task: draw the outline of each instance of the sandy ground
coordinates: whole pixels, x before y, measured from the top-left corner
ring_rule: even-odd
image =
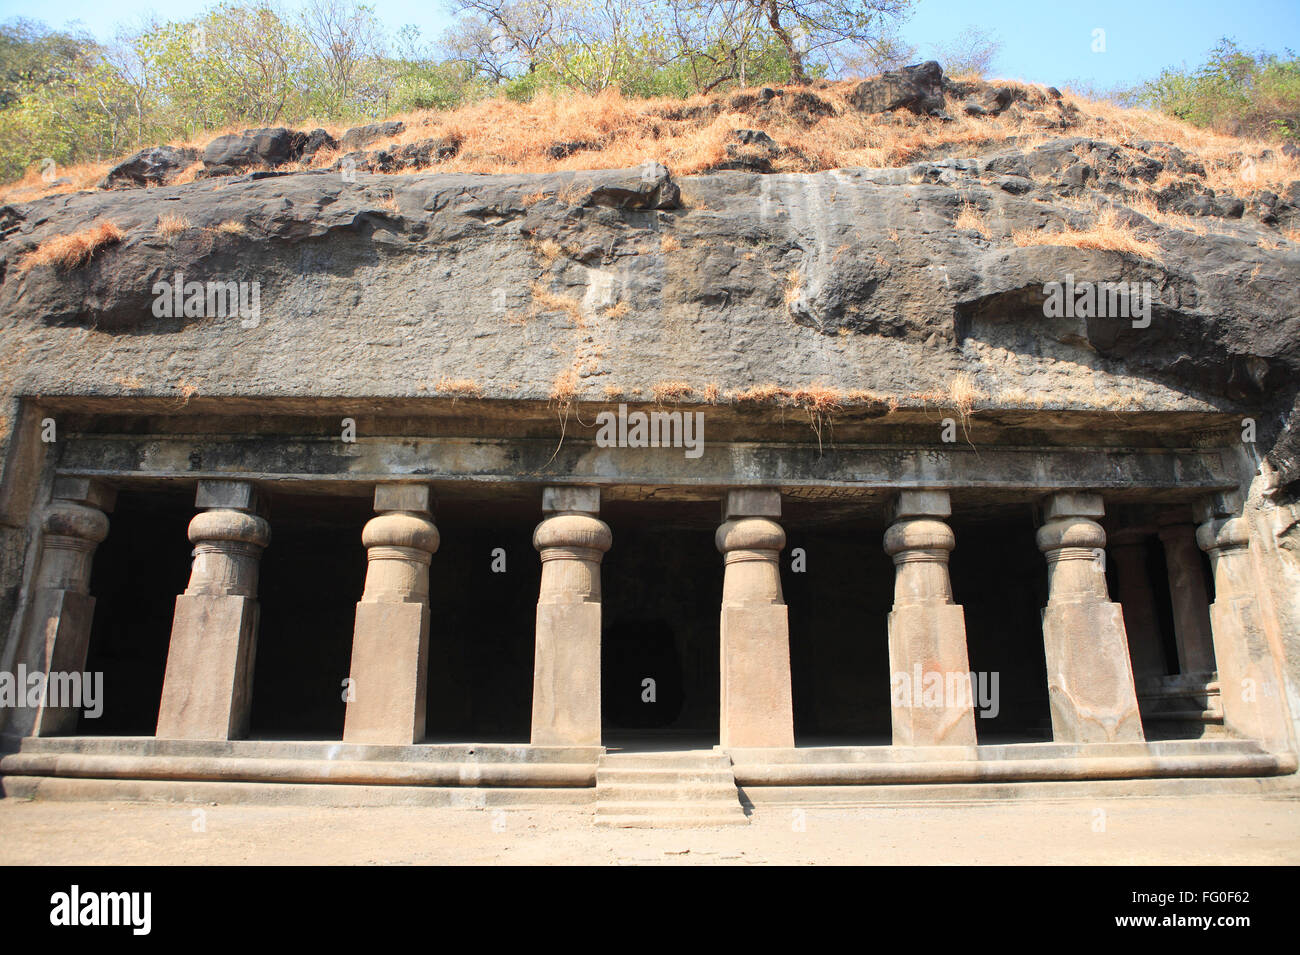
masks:
[[[1300,798],[1220,795],[1116,800],[1074,800],[844,808],[759,806],[749,826],[707,829],[611,830],[592,827],[590,813],[570,809],[324,808],[158,804],[0,800],[0,864],[536,864],[559,863],[612,864],[1294,864],[1300,862]]]

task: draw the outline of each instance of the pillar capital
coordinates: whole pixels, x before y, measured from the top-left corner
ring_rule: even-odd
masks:
[[[65,501],[87,506],[106,513],[111,513],[115,505],[117,493],[116,488],[94,479],[77,477],[59,476],[54,480],[51,497],[55,501]]]
[[[190,582],[185,592],[189,595],[228,595],[255,598],[261,553],[270,543],[270,525],[254,512],[261,504],[257,488],[249,481],[198,481],[195,504],[201,511],[189,523],[187,535],[194,548]]]
[[[601,492],[599,487],[589,486],[548,486],[543,489],[542,508],[544,514],[580,513],[594,515],[600,513]]]
[[[732,488],[725,492],[722,504],[722,522],[743,518],[759,517],[777,519],[781,517],[781,499],[780,490],[773,488]]]
[[[891,520],[896,521],[914,518],[933,518],[944,521],[951,516],[951,499],[948,490],[909,490],[901,491],[890,500],[888,507],[888,515]]]
[[[1099,494],[1067,492],[1051,495],[1042,504],[1043,523],[1036,532],[1036,542],[1048,561],[1050,599],[1057,600],[1071,594],[1085,595],[1101,599],[1106,597],[1104,553],[1106,533],[1099,520],[1106,513]]]
[[[385,483],[376,485],[374,493],[374,509],[377,513],[402,512],[423,516],[432,516],[432,493],[429,485],[420,483]]]
[[[1240,517],[1214,517],[1209,519],[1196,530],[1196,540],[1200,548],[1208,553],[1212,560],[1226,552],[1236,551],[1249,547],[1250,531],[1248,520]]]
[[[1194,521],[1198,524],[1204,524],[1212,520],[1236,517],[1242,514],[1244,510],[1244,501],[1239,491],[1223,491],[1208,495],[1197,501],[1193,507],[1193,513]]]
[[[240,480],[217,479],[197,481],[195,506],[200,509],[225,509],[249,512],[260,510],[261,498],[257,486],[251,482]]]

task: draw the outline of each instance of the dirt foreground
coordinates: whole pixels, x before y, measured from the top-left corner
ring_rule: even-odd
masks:
[[[1300,798],[1290,794],[1274,796],[1205,795],[1121,800],[1052,800],[859,808],[760,806],[748,826],[710,829],[595,829],[590,812],[571,809],[325,808],[0,800],[0,864],[206,864],[745,864],[1294,864],[1300,862]]]

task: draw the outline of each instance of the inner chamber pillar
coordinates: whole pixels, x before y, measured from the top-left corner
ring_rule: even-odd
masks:
[[[1168,672],[1163,648],[1155,595],[1147,567],[1147,545],[1153,529],[1142,526],[1127,526],[1110,532],[1108,551],[1113,562],[1117,595],[1121,604],[1133,673],[1137,680],[1164,676]]]
[[[99,482],[77,478],[57,478],[54,484],[52,500],[41,515],[42,547],[35,584],[28,646],[40,655],[38,665],[44,676],[44,691],[36,710],[22,709],[15,711],[11,732],[41,736],[75,732],[81,710],[76,706],[50,706],[51,688],[65,683],[67,674],[84,672],[95,603],[88,589],[94,550],[106,537],[110,526],[105,513],[112,510],[116,492]]]
[[[1100,494],[1067,492],[1051,495],[1044,503],[1044,523],[1037,532],[1037,544],[1047,558],[1049,595],[1042,619],[1053,735],[1057,742],[1098,743],[1144,741],[1121,606],[1109,600],[1105,572],[1105,532],[1098,521],[1105,513]]]
[[[892,506],[893,523],[884,535],[884,547],[896,566],[894,605],[887,622],[891,683],[892,742],[899,746],[944,745],[976,746],[977,742],[963,608],[953,603],[948,561],[956,540],[944,519],[952,514],[947,491],[902,491]]]
[[[159,738],[224,740],[245,737],[248,728],[258,617],[257,587],[261,554],[270,541],[269,523],[254,513],[258,505],[257,489],[247,481],[199,481],[195,506],[203,510],[191,520],[187,536],[194,545],[191,577],[185,593],[177,597],[156,732]]]
[[[367,571],[363,594],[356,611],[343,741],[353,743],[408,745],[423,741],[426,727],[426,703],[430,629],[429,574],[431,560],[441,540],[431,517],[430,486],[417,484],[377,485],[374,506],[379,515],[367,522],[362,532],[362,543],[367,549]]]
[[[725,747],[794,747],[788,616],[780,582],[779,555],[785,544],[785,533],[775,519],[780,517],[780,492],[773,489],[742,489],[728,491],[723,503],[723,522],[714,536],[717,548],[724,556],[724,578],[720,628],[721,675],[720,704],[720,746]]]
[[[599,746],[601,741],[601,560],[612,544],[611,528],[596,516],[600,507],[600,489],[592,487],[550,487],[543,489],[543,519],[534,531],[533,542],[540,555],[542,573],[536,613],[534,683],[530,739],[533,745]]]
[[[1180,673],[1198,675],[1208,680],[1216,668],[1210,621],[1208,592],[1196,535],[1196,526],[1188,519],[1162,519],[1159,535],[1164,547]]]
[[[1287,733],[1279,672],[1269,646],[1255,590],[1249,550],[1249,526],[1246,518],[1237,516],[1239,501],[1233,496],[1215,496],[1200,506],[1198,516],[1203,522],[1197,530],[1197,543],[1209,555],[1215,582],[1215,599],[1209,611],[1225,726],[1232,734],[1245,738],[1276,742],[1285,740]]]

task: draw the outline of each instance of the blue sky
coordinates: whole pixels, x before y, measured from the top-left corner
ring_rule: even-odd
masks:
[[[1300,0],[1238,0],[1095,0],[1067,3],[1051,0],[919,0],[903,34],[924,55],[932,55],[932,45],[949,41],[968,25],[989,31],[1004,43],[994,69],[996,75],[1058,85],[1082,81],[1100,89],[1133,84],[1156,76],[1163,67],[1197,64],[1222,36],[1231,36],[1247,49],[1300,50]],[[0,20],[21,16],[60,26],[77,20],[102,39],[111,35],[116,24],[134,22],[143,12],[156,11],[167,18],[186,19],[210,5],[209,0],[59,0],[39,3],[28,0],[0,0]],[[437,37],[449,22],[441,0],[370,0],[391,32],[409,23],[419,26],[427,37]],[[1094,30],[1104,30],[1105,52],[1093,52]]]

